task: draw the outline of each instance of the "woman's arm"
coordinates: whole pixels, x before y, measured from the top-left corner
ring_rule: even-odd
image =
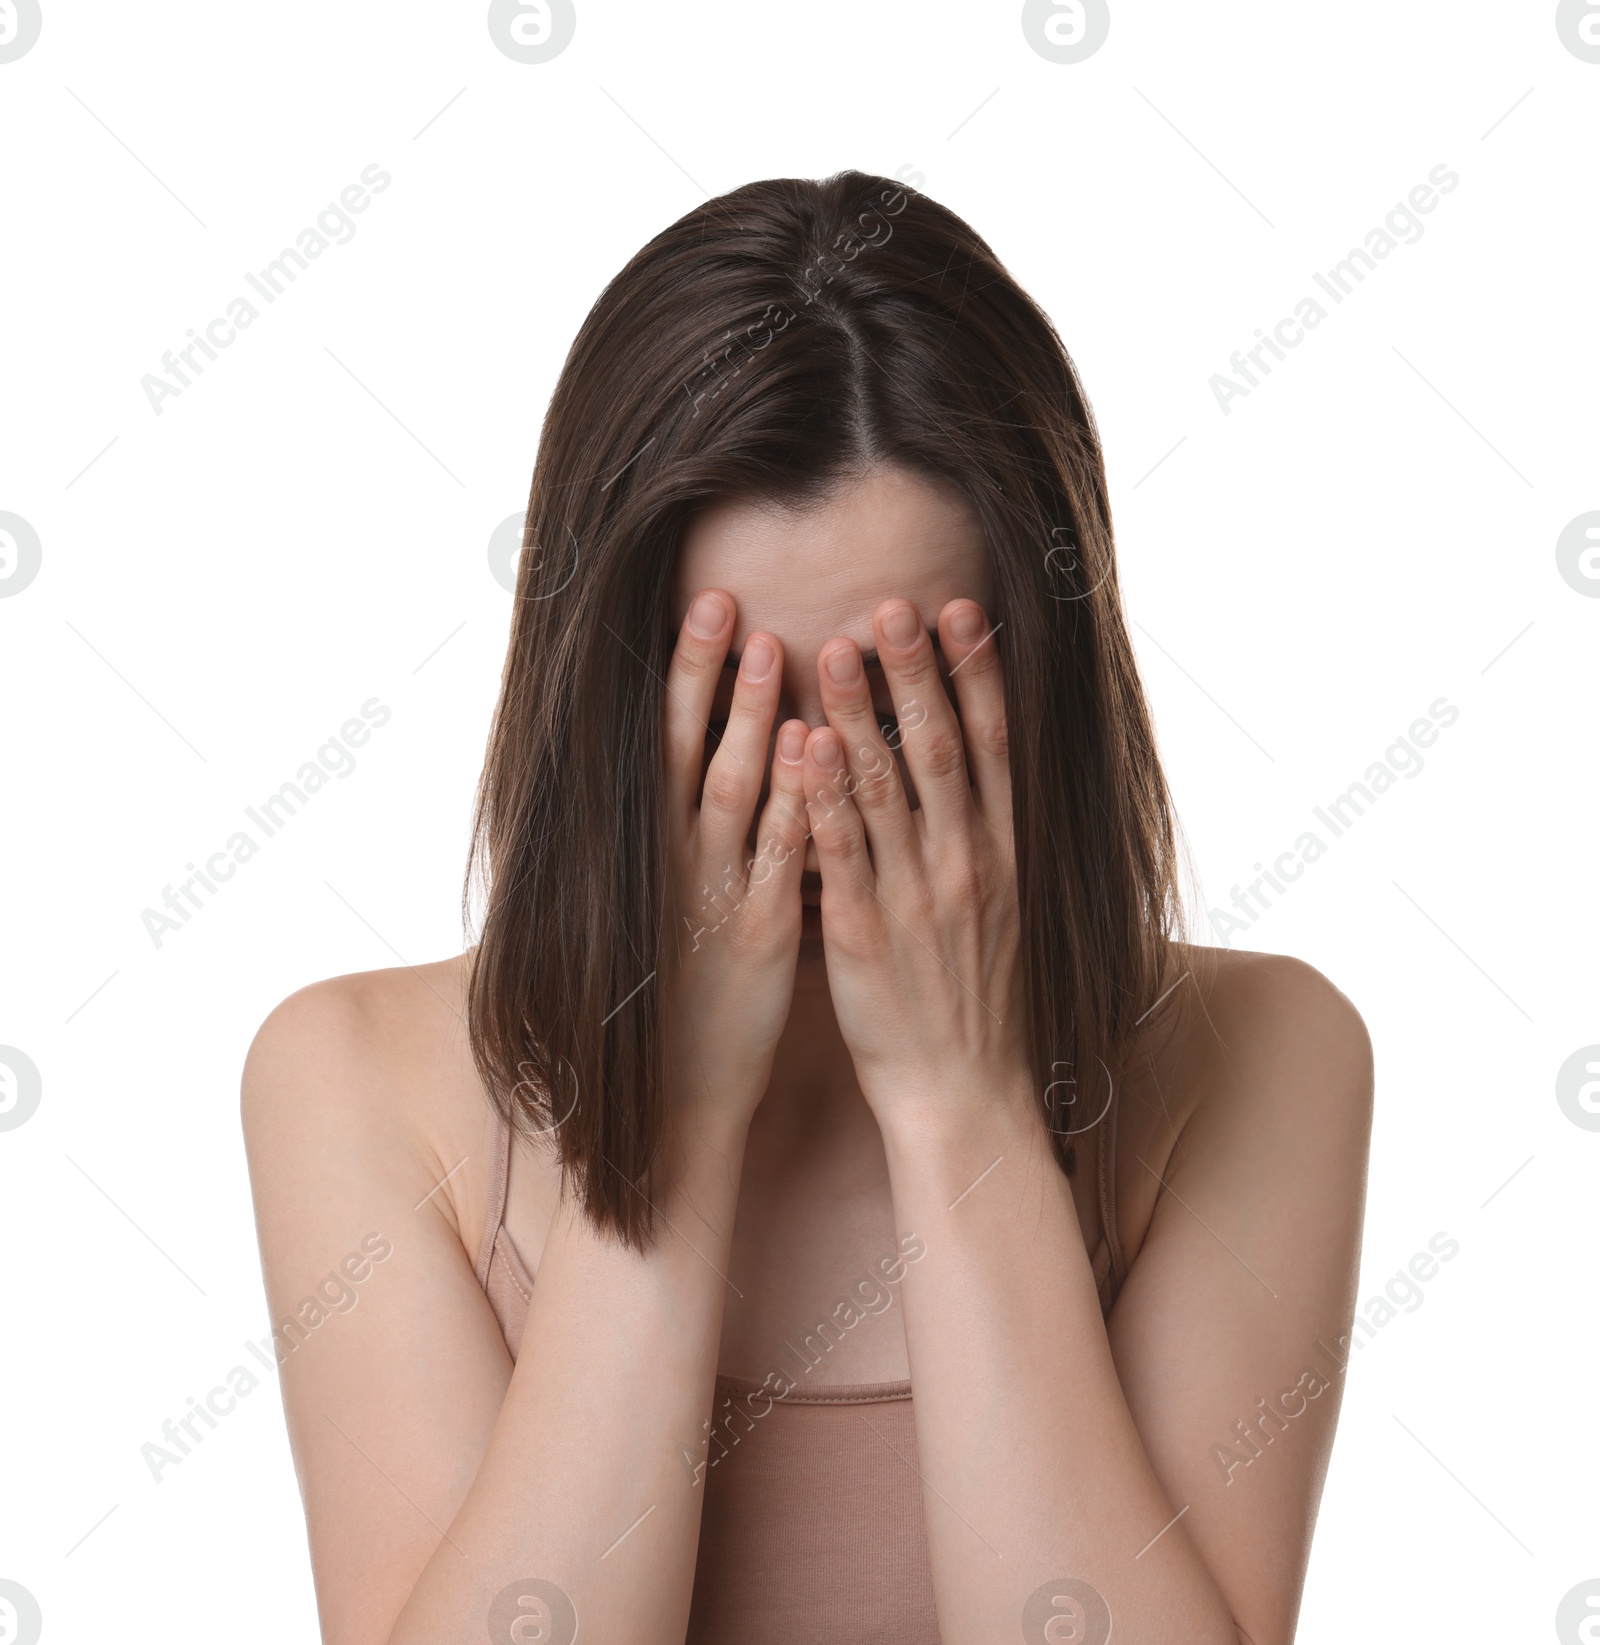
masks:
[[[588,1637],[681,1642],[689,1611],[702,1492],[682,1458],[710,1414],[727,1262],[743,1145],[741,1123],[681,1125],[670,1143],[660,1238],[643,1256],[599,1235],[564,1202],[547,1236],[515,1368],[456,1230],[430,1195],[455,1161],[426,1159],[417,1138],[396,1135],[393,1093],[360,996],[367,979],[346,979],[297,994],[263,1025],[245,1071],[244,1110],[272,1320],[296,1317],[306,1296],[372,1233],[393,1252],[351,1289],[357,1300],[340,1314],[326,1286],[327,1318],[304,1335],[280,1333],[288,1353],[280,1372],[328,1645],[391,1645],[486,1638],[495,1598],[525,1578],[553,1583],[569,1597]],[[509,1632],[518,1596],[507,1599],[504,1640],[562,1638],[561,1633]]]
[[[655,1176],[656,1241],[643,1255],[600,1233],[564,1198],[547,1237],[514,1371],[459,1234],[440,1211],[438,1191],[459,1162],[441,1158],[394,1091],[423,1077],[404,1064],[411,1007],[382,1009],[369,979],[349,978],[294,995],[261,1029],[244,1072],[244,1116],[268,1291],[276,1320],[296,1311],[304,1290],[371,1232],[393,1250],[342,1317],[319,1323],[283,1364],[283,1387],[328,1645],[428,1645],[485,1638],[569,1645],[576,1623],[587,1639],[674,1645],[684,1638],[692,1591],[704,1469],[695,1464],[711,1409],[729,1250],[745,1138],[790,1007],[801,928],[800,885],[806,834],[801,787],[804,724],[782,727],[754,859],[745,852],[762,794],[783,669],[780,643],[757,631],[746,638],[724,736],[707,761],[707,727],[734,624],[732,598],[709,590],[692,604],[669,667],[664,712],[674,928],[714,882],[732,904],[714,928],[668,944],[660,966],[669,1125]]]
[[[904,1302],[930,1548],[943,1628],[949,1639],[1011,1640],[1036,1589],[1066,1576],[1101,1595],[1121,1637],[1162,1645],[1286,1645],[1291,1639],[1342,1387],[1338,1366],[1354,1300],[1371,1089],[1370,1046],[1354,1008],[1316,973],[1292,961],[1268,960],[1213,995],[1213,1014],[1230,1047],[1172,1159],[1145,1162],[1163,1181],[1151,1227],[1114,1311],[1108,1338],[1068,1182],[1057,1166],[1032,1089],[940,1092],[969,1116],[958,1128],[926,1124],[909,1104],[884,1127],[897,1225],[917,1228],[928,1250],[905,1281]],[[1024,1635],[1104,1645],[1091,1626],[1092,1599],[1065,1587],[1087,1609],[1079,1628]],[[1038,1602],[1032,1626],[1053,1614],[1053,1594]]]
[[[1335,1369],[1306,1381],[1320,1340],[1336,1345],[1353,1307],[1371,1093],[1370,1047],[1354,1009],[1315,973],[1293,962],[1263,961],[1251,986],[1213,990],[1219,1049],[1201,1078],[1203,1098],[1171,1157],[1140,1162],[1164,1181],[1151,1228],[1107,1335],[1069,1184],[1056,1165],[1026,1051],[1003,694],[985,617],[970,600],[946,605],[938,626],[963,713],[958,725],[922,623],[898,600],[875,614],[877,650],[897,700],[932,705],[903,743],[921,810],[911,812],[863,686],[833,683],[824,660],[851,642],[829,642],[818,673],[830,727],[811,734],[805,783],[820,862],[830,991],[861,1085],[884,1133],[897,1225],[916,1230],[928,1249],[905,1285],[907,1343],[917,1399],[918,1450],[941,1631],[952,1641],[1045,1639],[1104,1645],[1108,1632],[1149,1645],[1283,1645],[1290,1637],[1339,1394]]]

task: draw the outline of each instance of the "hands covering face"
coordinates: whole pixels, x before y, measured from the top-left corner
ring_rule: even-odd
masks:
[[[830,993],[863,1092],[881,1118],[1027,1074],[1020,1002],[1020,947],[1003,683],[991,626],[975,601],[948,602],[938,618],[939,655],[909,600],[884,601],[874,615],[875,646],[894,701],[919,710],[902,716],[898,738],[919,806],[914,810],[873,708],[859,650],[850,640],[830,640],[818,657],[818,674],[827,724],[808,733],[802,786],[821,868],[823,929]],[[948,665],[960,718],[940,675],[939,654]]]
[[[915,606],[905,598],[885,601],[873,615],[876,650],[900,723],[886,733],[856,643],[830,639],[816,665],[826,725],[787,720],[778,728],[770,789],[750,853],[746,846],[763,787],[782,678],[782,642],[760,631],[746,640],[724,734],[705,763],[705,735],[733,624],[732,599],[710,590],[698,596],[682,631],[667,683],[668,760],[679,912],[676,948],[683,971],[700,979],[680,1026],[704,1043],[715,1021],[731,1030],[730,1001],[715,1007],[711,995],[728,988],[744,1001],[737,1063],[770,1072],[770,1055],[786,1018],[800,928],[799,883],[808,829],[819,856],[824,953],[835,1011],[864,1093],[883,1122],[942,1093],[970,1092],[1025,1073],[1010,778],[1001,674],[991,626],[975,601],[954,599],[938,614],[938,654]],[[915,810],[895,757],[897,747],[915,790]],[[940,654],[949,668],[954,704],[940,671]]]

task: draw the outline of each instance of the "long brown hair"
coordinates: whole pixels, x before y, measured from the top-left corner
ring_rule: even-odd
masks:
[[[1076,1079],[1085,1121],[1154,1002],[1181,922],[1174,817],[1121,608],[1103,458],[1091,411],[1056,329],[966,222],[929,198],[891,180],[850,170],[827,179],[754,182],[692,210],[646,244],[604,290],[574,340],[544,420],[528,505],[510,643],[478,796],[464,902],[469,928],[475,884],[485,907],[468,989],[471,1050],[492,1102],[515,1129],[554,1135],[567,1185],[596,1226],[640,1248],[651,1235],[650,1180],[665,1122],[659,975],[670,925],[662,812],[662,685],[674,641],[670,595],[677,543],[694,509],[730,493],[805,504],[869,465],[891,462],[956,484],[979,512],[992,560],[1008,722],[1030,1047],[1062,1168],[1071,1173],[1073,1119],[1055,1099]]]

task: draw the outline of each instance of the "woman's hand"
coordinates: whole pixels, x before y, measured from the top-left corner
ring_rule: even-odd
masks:
[[[894,599],[879,606],[873,621],[878,655],[899,714],[904,757],[920,808],[914,810],[877,720],[858,647],[846,638],[828,642],[818,657],[818,676],[828,725],[811,731],[805,752],[805,795],[821,870],[821,910],[830,993],[863,1093],[882,1125],[959,1118],[970,1102],[1003,1098],[1025,1103],[1033,1083],[1025,1033],[1010,785],[1001,673],[985,614],[972,600],[951,601],[940,613],[937,633],[962,713],[959,722],[921,616],[908,600]]]
[[[665,1025],[674,1102],[746,1123],[765,1090],[778,1040],[789,1013],[801,930],[800,885],[807,835],[802,782],[805,722],[788,720],[779,730],[769,798],[761,811],[754,852],[748,844],[764,786],[783,671],[782,643],[766,631],[751,632],[743,647],[725,731],[706,762],[710,723],[734,625],[735,601],[725,592],[707,589],[693,599],[673,654],[666,683],[665,722],[672,934],[667,944]]]

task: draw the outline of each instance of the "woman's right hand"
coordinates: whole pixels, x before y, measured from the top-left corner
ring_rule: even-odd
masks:
[[[711,723],[737,612],[732,595],[705,589],[692,599],[669,666],[664,714],[672,930],[666,946],[664,1021],[674,1106],[747,1122],[765,1090],[776,1046],[790,1011],[801,929],[800,883],[809,831],[802,781],[807,726],[800,719],[783,722],[773,750],[773,724],[782,690],[783,652],[777,636],[758,630],[745,637],[721,743],[712,743]],[[753,852],[749,842],[772,751],[771,791],[761,809]]]

